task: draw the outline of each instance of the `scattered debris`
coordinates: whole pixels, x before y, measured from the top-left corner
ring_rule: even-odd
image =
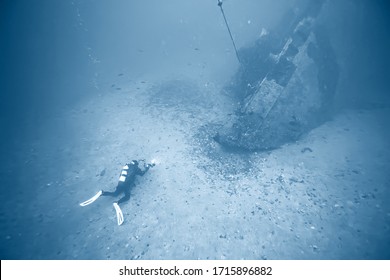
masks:
[[[308,152],[312,152],[314,151],[310,148],[308,147],[306,147],[302,149],[301,152],[302,153]]]

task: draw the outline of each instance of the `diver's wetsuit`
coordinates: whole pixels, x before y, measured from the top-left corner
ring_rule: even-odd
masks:
[[[145,170],[143,171],[139,168],[138,163],[137,161],[133,160],[132,162],[123,166],[119,179],[118,184],[114,192],[102,191],[102,196],[117,196],[122,192],[126,195],[120,199],[117,203],[119,204],[128,200],[129,200],[131,187],[134,186],[134,182],[136,175],[142,176],[149,170],[150,166],[148,163],[145,167]]]

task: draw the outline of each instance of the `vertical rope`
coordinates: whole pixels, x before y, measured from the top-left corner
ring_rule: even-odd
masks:
[[[230,29],[225,15],[224,11],[222,7],[222,0],[218,0],[218,6],[220,7],[221,11],[222,14],[227,28],[232,42],[235,50],[236,56],[239,62],[240,63],[241,63],[236,46]]]

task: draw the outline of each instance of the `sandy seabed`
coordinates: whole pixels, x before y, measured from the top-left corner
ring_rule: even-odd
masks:
[[[216,85],[183,80],[151,83],[145,79],[119,86],[107,84],[105,92],[82,102],[37,126],[31,141],[22,143],[16,154],[21,163],[8,166],[7,176],[18,174],[18,184],[27,187],[11,199],[4,199],[2,218],[2,259],[263,259],[377,259],[390,258],[390,157],[388,123],[390,109],[352,110],[340,112],[332,120],[313,130],[295,143],[287,144],[276,150],[259,153],[228,153],[211,139],[215,130],[229,119],[235,105]],[[129,201],[121,205],[125,221],[122,226],[117,226],[112,197],[102,197],[88,207],[80,207],[79,203],[94,195],[100,189],[113,190],[116,185],[121,166],[133,159],[157,160],[157,165],[143,177],[138,177]]]

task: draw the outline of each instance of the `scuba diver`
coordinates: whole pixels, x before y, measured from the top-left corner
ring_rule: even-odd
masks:
[[[119,204],[129,200],[131,187],[133,188],[136,175],[143,176],[151,167],[156,166],[154,162],[147,164],[144,163],[144,171],[139,166],[139,162],[136,160],[132,160],[131,162],[123,166],[120,174],[118,183],[116,187],[115,191],[112,192],[100,190],[98,193],[91,198],[81,203],[80,202],[80,206],[85,206],[90,204],[97,200],[101,196],[111,196],[115,197],[124,192],[124,196],[117,201],[113,203],[113,205],[116,211],[118,225],[120,225],[124,222],[123,214],[119,206]]]

